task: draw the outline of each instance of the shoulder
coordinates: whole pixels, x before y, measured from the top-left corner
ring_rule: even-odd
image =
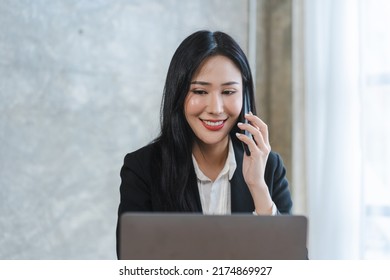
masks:
[[[157,143],[151,143],[130,153],[127,154],[124,159],[124,165],[129,167],[134,166],[136,167],[148,165],[156,161],[160,154],[161,154],[160,149],[160,145]]]
[[[267,163],[266,165],[264,177],[270,189],[274,191],[277,186],[280,185],[288,186],[288,181],[286,176],[287,172],[285,167],[281,156],[277,153],[273,151],[271,151],[268,157]]]
[[[282,158],[277,152],[271,151],[269,154],[266,167],[266,173],[268,168],[269,171],[281,170],[279,169],[284,169],[284,164]]]
[[[151,143],[126,155],[124,161],[121,172],[122,179],[127,177],[131,178],[135,176],[144,180],[148,181],[152,180],[151,178],[157,176],[161,166],[161,149],[159,143]]]
[[[158,180],[158,168],[156,151],[158,151],[158,145],[154,144],[150,144],[126,155],[120,173],[121,180],[120,191],[120,203],[118,211],[119,216],[125,212],[137,212],[152,211],[153,207],[153,196],[154,191],[153,187],[156,186],[156,180]]]
[[[287,174],[282,158],[278,153],[272,151],[269,155],[264,176],[270,192],[272,199],[275,203],[280,213],[291,213],[292,203],[288,180],[286,176]]]
[[[282,159],[280,155],[277,153],[272,151],[269,155],[268,158],[266,166],[265,171],[264,177],[270,189],[270,191],[273,190],[278,187],[278,185],[282,184],[283,185],[288,186],[288,182],[286,177],[287,173]]]

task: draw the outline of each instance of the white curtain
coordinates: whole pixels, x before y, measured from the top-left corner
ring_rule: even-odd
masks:
[[[360,65],[359,56],[359,0],[310,0],[305,2],[305,81],[306,101],[307,153],[309,238],[309,259],[359,259],[361,252],[360,232],[361,218],[361,175],[360,106],[359,69]]]

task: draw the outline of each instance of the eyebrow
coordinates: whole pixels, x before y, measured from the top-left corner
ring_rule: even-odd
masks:
[[[211,85],[211,83],[203,81],[192,81],[191,84],[204,85]],[[220,85],[224,86],[238,84],[240,83],[235,81],[234,81],[230,81],[222,84]]]

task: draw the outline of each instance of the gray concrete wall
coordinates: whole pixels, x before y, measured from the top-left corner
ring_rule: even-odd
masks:
[[[138,0],[61,1],[57,0],[2,0],[0,6],[0,259],[115,259],[115,231],[120,179],[119,172],[125,154],[151,141],[158,134],[159,108],[166,71],[173,52],[184,37],[199,29],[223,30],[234,36],[246,51],[248,43],[248,1],[226,0]]]

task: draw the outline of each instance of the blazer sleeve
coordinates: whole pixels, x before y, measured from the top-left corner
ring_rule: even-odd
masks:
[[[138,212],[151,211],[151,201],[150,186],[146,176],[144,176],[141,163],[135,155],[127,154],[124,160],[124,164],[120,172],[121,181],[120,190],[120,202],[118,210],[118,214],[119,216],[125,212]]]
[[[278,153],[270,152],[265,172],[265,179],[269,189],[272,199],[276,206],[278,210],[278,214],[291,214],[292,204],[291,194],[289,189],[289,185],[288,181],[286,177],[286,170],[283,163],[282,159]]]
[[[123,165],[120,172],[121,181],[120,190],[120,201],[118,209],[118,213],[116,234],[117,255],[119,259],[119,248],[120,218],[123,213],[128,212],[148,212],[152,211],[150,179],[150,173],[148,177],[145,167],[145,159],[141,160],[142,156],[137,151],[126,155]]]

